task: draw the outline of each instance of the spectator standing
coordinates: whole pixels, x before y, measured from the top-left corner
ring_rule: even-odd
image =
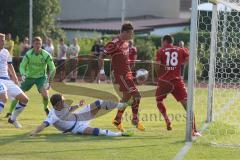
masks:
[[[100,80],[98,75],[99,71],[99,67],[98,60],[96,60],[94,59],[98,59],[100,54],[102,54],[104,49],[103,41],[100,39],[96,41],[94,45],[93,45],[91,50],[91,54],[94,60],[93,60],[92,59],[91,68],[91,77],[95,79],[96,76],[96,80],[99,84],[100,82]]]
[[[70,63],[70,73],[71,71],[70,76],[71,76],[70,80],[71,82],[75,82],[77,78],[77,71],[78,59],[78,55],[80,51],[80,46],[78,45],[78,41],[76,37],[75,39],[74,37],[73,42],[70,46],[68,50],[68,57],[70,60],[69,59]]]
[[[46,36],[43,37],[42,48],[44,49],[47,43],[48,37]]]
[[[46,43],[44,47],[44,51],[45,49],[49,54],[50,52],[50,54],[53,58],[54,54],[54,47],[52,43],[52,39],[51,38],[47,38]]]
[[[20,54],[21,56],[25,56],[26,53],[31,47],[29,43],[29,41],[28,37],[25,37],[23,41],[20,45]]]
[[[58,51],[57,60],[58,58],[57,69],[57,73],[59,73],[59,81],[62,82],[64,80],[65,76],[65,65],[67,52],[68,46],[64,43],[64,39],[62,37],[59,41]]]

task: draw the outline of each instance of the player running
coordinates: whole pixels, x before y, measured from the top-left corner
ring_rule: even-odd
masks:
[[[38,133],[44,130],[44,128],[48,127],[50,125],[54,125],[55,128],[63,132],[63,133],[67,133],[89,135],[97,136],[101,135],[108,136],[130,136],[134,133],[124,132],[113,132],[109,130],[106,130],[98,128],[93,128],[89,126],[89,120],[94,119],[98,114],[101,111],[111,110],[116,108],[120,109],[120,110],[125,108],[128,104],[126,103],[117,103],[108,101],[100,100],[96,100],[95,102],[85,106],[80,111],[76,112],[73,112],[78,108],[83,105],[84,101],[82,100],[81,99],[80,103],[74,106],[69,106],[65,103],[64,102],[64,97],[60,94],[54,94],[50,99],[51,103],[53,107],[50,112],[48,116],[41,125],[40,125],[33,130],[30,134],[30,136],[34,136]]]
[[[115,38],[104,47],[104,53],[99,56],[100,74],[104,74],[104,68],[103,55],[107,55],[111,56],[111,64],[115,81],[119,86],[119,90],[123,93],[123,98],[122,96],[121,102],[125,102],[132,98],[133,97],[132,111],[133,115],[132,124],[136,126],[139,130],[144,131],[145,129],[143,125],[139,120],[138,115],[139,104],[140,102],[141,96],[133,80],[133,76],[130,68],[129,61],[129,45],[128,43],[131,38],[132,40],[133,34],[133,27],[131,23],[127,22],[123,24],[121,28],[121,32],[118,37]],[[124,110],[118,110],[117,114],[113,122],[113,123],[119,130],[124,131],[121,121]]]
[[[22,127],[20,124],[17,120],[17,118],[19,115],[24,109],[28,102],[28,98],[24,92],[18,87],[18,80],[14,69],[12,63],[12,59],[7,49],[3,48],[5,40],[5,35],[1,33],[0,34],[0,114],[3,109],[8,97],[17,99],[19,101],[16,106],[16,108],[11,116],[8,120],[9,123],[13,124],[16,128],[20,128]]]
[[[167,130],[171,130],[172,128],[170,119],[169,119],[167,114],[165,105],[164,105],[163,101],[167,96],[170,92],[172,94],[177,101],[181,103],[185,110],[186,110],[187,106],[187,92],[185,88],[185,85],[182,78],[181,77],[181,66],[186,63],[187,63],[189,57],[189,53],[187,49],[184,49],[179,47],[173,46],[173,37],[169,35],[165,35],[163,38],[162,42],[163,48],[159,49],[157,52],[156,57],[157,65],[156,69],[158,74],[158,86],[156,92],[156,96],[157,106],[159,110],[163,116],[165,120],[167,128]],[[193,126],[193,135],[196,136],[200,136],[200,133],[199,133],[196,128],[195,121],[194,119]]]
[[[33,49],[31,49],[27,52],[22,61],[20,65],[20,73],[22,77],[21,89],[25,92],[29,90],[34,86],[32,85],[36,85],[39,92],[42,96],[44,108],[44,112],[45,111],[47,115],[49,112],[48,105],[49,99],[49,95],[48,91],[50,87],[50,83],[53,81],[55,74],[55,65],[54,65],[52,57],[48,52],[41,48],[42,46],[42,39],[39,37],[34,37],[33,42]],[[11,114],[15,107],[18,100],[14,100],[11,105],[9,112],[7,116]],[[47,74],[47,66],[49,69],[49,77]]]

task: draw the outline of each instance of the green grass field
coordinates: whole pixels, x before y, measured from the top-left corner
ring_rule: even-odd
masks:
[[[131,125],[130,118],[131,112],[129,108],[123,118],[123,125],[129,130],[134,130],[135,134],[133,137],[100,137],[65,135],[61,134],[53,127],[49,127],[38,136],[31,138],[26,134],[44,120],[45,116],[42,107],[41,100],[35,88],[27,93],[30,99],[29,105],[19,119],[23,126],[23,129],[16,129],[9,125],[3,117],[8,109],[8,106],[5,107],[5,112],[1,115],[0,124],[0,146],[1,150],[0,155],[0,160],[44,160],[48,159],[67,160],[119,160],[126,159],[137,160],[141,159],[156,160],[170,160],[174,158],[177,153],[185,144],[185,113],[182,107],[170,96],[167,98],[166,103],[169,115],[173,117],[173,131],[166,131],[164,123],[157,109],[154,96],[143,96],[140,107],[140,120],[142,120],[146,128],[145,132],[138,131]],[[221,122],[219,125],[213,123],[213,127],[207,130],[205,134],[194,142],[192,147],[185,157],[186,160],[214,160],[239,159],[240,147],[230,147],[214,145],[210,143],[212,138],[221,138],[227,140],[229,135],[232,140],[239,140],[240,136],[234,132],[225,134],[220,132],[214,133],[215,129],[222,126]],[[66,86],[61,86],[56,90],[64,92],[66,98],[72,100],[76,103],[83,98],[89,103],[93,102],[96,99],[88,97],[90,95],[96,95],[108,99],[111,94],[106,94],[103,92],[98,93],[98,91],[104,91],[116,95],[111,84],[90,84],[83,83],[79,84],[71,84],[73,88],[68,91]],[[116,130],[111,123],[116,111],[113,111],[91,122],[91,126]],[[205,111],[202,107],[196,109],[198,126],[201,127],[204,121]],[[155,86],[139,86],[140,90],[144,90],[148,95],[152,95],[155,93],[147,93],[148,90],[153,90]],[[198,95],[207,93],[204,88],[197,90]],[[78,86],[84,87],[83,91],[76,91]],[[204,101],[196,101],[200,106],[204,105]],[[86,87],[92,89],[87,91]],[[231,128],[231,126],[224,126],[227,128]],[[72,91],[74,95],[69,94]]]

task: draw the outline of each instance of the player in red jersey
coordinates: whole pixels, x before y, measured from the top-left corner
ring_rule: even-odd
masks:
[[[181,66],[185,64],[188,60],[189,56],[189,51],[186,49],[175,46],[173,46],[173,37],[169,35],[165,35],[167,36],[164,36],[162,42],[163,48],[159,49],[157,52],[156,56],[157,66],[156,68],[158,73],[158,86],[156,92],[156,96],[157,106],[159,110],[163,116],[167,126],[167,129],[170,130],[172,129],[170,119],[169,119],[167,114],[165,105],[164,105],[163,101],[167,96],[170,92],[172,94],[177,101],[181,103],[185,110],[187,109],[187,92],[182,78],[181,77]],[[193,126],[193,135],[195,136],[199,136],[200,134],[196,128],[195,121],[194,119]]]
[[[132,124],[136,126],[139,130],[144,131],[145,129],[141,122],[139,121],[138,114],[139,105],[141,97],[141,96],[133,80],[133,76],[130,68],[129,61],[129,46],[128,42],[133,36],[133,27],[131,23],[127,22],[123,24],[121,28],[121,32],[118,37],[114,38],[112,41],[108,42],[104,48],[104,53],[99,56],[99,62],[101,70],[100,71],[100,75],[105,73],[104,72],[103,55],[107,55],[111,56],[111,64],[114,78],[115,82],[119,85],[119,89],[123,94],[121,101],[126,102],[133,98],[132,109],[133,116],[132,120]],[[119,130],[124,131],[121,121],[124,110],[118,110],[117,114],[113,122],[113,123]]]

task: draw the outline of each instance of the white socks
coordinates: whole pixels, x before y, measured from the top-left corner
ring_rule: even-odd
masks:
[[[25,107],[27,105],[20,102],[18,102],[16,106],[14,111],[13,112],[11,116],[11,120],[16,121],[16,120],[19,115],[24,109]]]
[[[120,132],[113,132],[109,130],[105,130],[99,129],[99,135],[111,136],[114,137],[118,136],[122,136],[122,133]]]

